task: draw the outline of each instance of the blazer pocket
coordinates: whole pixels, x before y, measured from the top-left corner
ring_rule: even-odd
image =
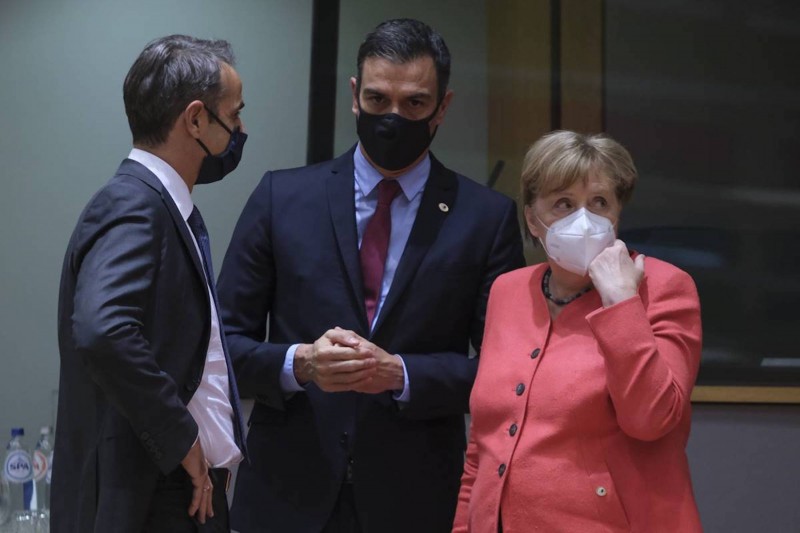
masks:
[[[604,450],[595,449],[599,444],[580,439],[579,444],[579,449],[581,457],[588,480],[589,497],[593,499],[600,520],[604,523],[612,525],[618,530],[630,531],[630,524],[620,496],[607,462],[604,458]]]
[[[603,522],[608,523],[625,530],[630,530],[630,525],[623,505],[612,476],[609,470],[600,472],[590,473],[589,478],[593,495],[598,513]]]

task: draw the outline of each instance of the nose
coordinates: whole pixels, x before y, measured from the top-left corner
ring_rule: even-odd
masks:
[[[376,129],[376,134],[380,137],[386,140],[391,141],[396,137],[397,133],[396,117],[392,116],[387,116],[382,119],[379,123]]]

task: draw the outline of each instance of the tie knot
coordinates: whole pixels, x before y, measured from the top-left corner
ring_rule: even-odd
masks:
[[[386,206],[391,204],[394,199],[402,189],[396,179],[390,180],[385,179],[378,183],[378,204]]]

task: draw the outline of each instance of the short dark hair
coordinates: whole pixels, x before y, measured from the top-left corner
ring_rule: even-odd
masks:
[[[223,63],[233,66],[235,61],[230,44],[223,40],[205,40],[183,35],[171,35],[151,41],[141,53],[130,69],[123,84],[123,95],[126,113],[134,142],[156,147],[164,142],[178,117],[192,100],[200,100],[215,109],[222,95],[221,68]]]
[[[450,75],[450,55],[449,50],[441,35],[426,24],[417,20],[404,18],[385,21],[378,25],[372,32],[368,34],[359,48],[357,60],[357,92],[360,92],[363,63],[367,58],[374,57],[386,59],[394,63],[401,64],[422,57],[428,56],[432,58],[435,65],[437,77],[438,101],[442,100],[446,92]]]

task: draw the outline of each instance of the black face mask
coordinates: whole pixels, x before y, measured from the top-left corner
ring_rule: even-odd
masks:
[[[220,155],[213,155],[203,142],[196,138],[197,141],[207,154],[201,165],[196,184],[204,184],[213,183],[220,180],[235,169],[238,165],[241,159],[244,145],[247,138],[247,134],[243,133],[238,126],[233,130],[229,128],[212,112],[206,107],[209,116],[225,129],[230,135],[230,139],[227,147]]]
[[[421,120],[410,120],[394,113],[378,115],[366,113],[359,105],[359,114],[357,118],[357,133],[361,143],[370,159],[379,167],[386,170],[394,171],[406,168],[419,158],[422,153],[429,147],[435,135],[435,131],[431,135],[429,125],[439,109],[438,104],[432,114]]]

